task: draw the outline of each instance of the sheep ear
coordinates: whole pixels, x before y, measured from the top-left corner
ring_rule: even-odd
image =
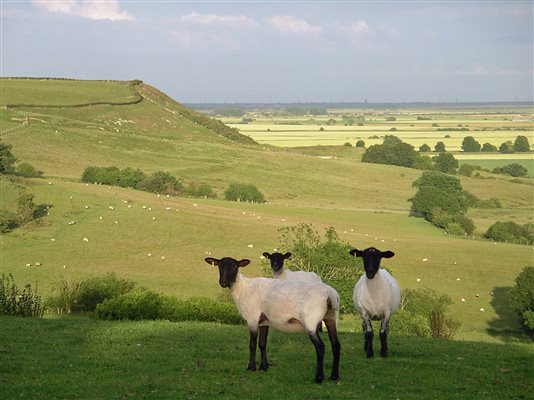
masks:
[[[292,253],[288,252],[286,253],[285,253],[283,257],[285,259],[289,259],[287,258],[291,257]]]
[[[381,255],[384,258],[390,258],[394,256],[395,254],[391,251],[384,251],[386,252],[382,252]]]
[[[270,259],[270,255],[271,257],[270,253],[266,252],[264,252],[263,255],[265,257],[268,259]]]
[[[213,266],[218,266],[220,260],[214,258],[208,257],[209,258],[205,258],[206,263],[207,263]]]
[[[247,259],[243,259],[238,262],[238,267],[243,267],[247,266],[250,262],[251,261]]]
[[[349,254],[356,257],[362,257],[363,255],[363,254],[360,250],[356,249],[354,249],[350,251],[349,250]]]

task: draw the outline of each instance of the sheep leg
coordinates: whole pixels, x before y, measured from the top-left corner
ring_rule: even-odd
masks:
[[[323,368],[324,358],[324,350],[325,346],[318,333],[319,329],[319,324],[313,332],[308,332],[308,335],[314,346],[315,346],[317,363],[316,366],[315,383],[320,384],[324,379],[324,372]]]
[[[387,357],[388,355],[388,346],[387,341],[388,325],[389,319],[385,318],[381,321],[380,333],[379,333],[381,344],[381,351],[380,353],[381,357]]]
[[[372,343],[373,339],[373,330],[371,320],[369,317],[364,317],[362,326],[364,333],[364,351],[365,351],[368,358],[369,358],[373,357],[374,353],[373,352],[373,347]]]
[[[256,330],[249,330],[250,334],[249,351],[249,361],[248,365],[247,370],[252,371],[256,371],[256,363],[255,358],[256,352],[256,348],[258,336],[258,331]]]
[[[333,362],[332,371],[330,377],[331,380],[337,380],[339,377],[339,370],[340,350],[341,346],[339,340],[338,341],[336,322],[337,321],[329,319],[324,321],[328,332],[328,333],[332,349],[333,357]]]
[[[260,370],[265,371],[267,370],[269,366],[268,363],[266,354],[267,336],[268,338],[269,327],[267,326],[260,326],[259,331],[259,347],[261,355],[261,357]]]

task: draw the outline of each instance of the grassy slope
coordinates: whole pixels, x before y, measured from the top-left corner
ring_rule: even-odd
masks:
[[[50,176],[64,177],[60,179],[32,180],[30,191],[36,194],[36,203],[53,205],[49,215],[39,225],[26,227],[1,237],[1,272],[14,272],[17,280],[35,283],[46,293],[62,275],[74,280],[112,270],[146,286],[182,297],[201,294],[215,297],[220,293],[215,272],[202,262],[207,252],[220,256],[248,257],[255,261],[247,274],[260,274],[260,252],[285,245],[278,242],[277,229],[306,221],[320,228],[334,226],[344,239],[357,247],[375,246],[394,250],[398,255],[388,263],[403,287],[427,286],[450,294],[454,302],[453,311],[462,320],[465,330],[484,331],[490,325],[500,329],[517,329],[515,319],[506,305],[505,288],[510,287],[518,272],[532,261],[532,249],[528,247],[449,238],[422,220],[407,217],[408,200],[414,193],[411,183],[421,174],[416,170],[355,162],[348,148],[340,151],[341,158],[327,160],[277,149],[234,144],[180,115],[181,106],[149,86],[143,85],[145,101],[131,106],[52,109],[0,110],[2,139],[13,145],[13,152],[22,160],[30,162]],[[252,182],[266,195],[269,205],[238,204],[215,200],[168,199],[137,191],[74,183],[87,165],[111,165],[137,167],[147,171],[162,169],[177,175],[185,182],[198,180],[212,184],[221,195],[229,182]],[[488,215],[475,210],[473,217],[484,224],[494,220],[498,213],[514,216],[517,222],[532,222],[532,186],[516,184],[500,178],[495,180],[462,178],[463,187],[482,198],[499,197],[505,208]],[[13,188],[3,182],[2,208],[14,208]],[[29,125],[22,125],[18,118],[25,114],[32,115]],[[26,263],[42,262],[42,268],[25,268]],[[469,301],[460,303],[461,296]]]
[[[269,336],[268,355],[271,366],[267,372],[250,372],[245,370],[248,354],[248,334],[244,326],[228,326],[204,323],[135,322],[115,322],[95,321],[85,318],[68,318],[36,320],[0,316],[0,398],[5,399],[70,399],[74,398],[95,399],[111,398],[162,399],[208,398],[229,399],[243,398],[328,399],[356,398],[361,399],[392,398],[427,399],[483,399],[530,398],[533,389],[534,356],[533,347],[526,344],[503,345],[444,341],[390,336],[390,358],[367,360],[361,350],[362,338],[354,333],[341,333],[340,338],[342,346],[340,380],[336,385],[328,381],[319,386],[312,384],[315,360],[313,347],[304,334],[294,335],[271,332]],[[326,344],[325,373],[329,373],[331,362],[330,347]]]

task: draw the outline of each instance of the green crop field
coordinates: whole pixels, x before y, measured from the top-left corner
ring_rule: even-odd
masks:
[[[2,92],[2,104],[38,104],[43,105],[0,109],[1,142],[11,144],[13,155],[44,173],[41,178],[0,176],[1,210],[16,211],[20,192],[35,194],[35,203],[49,210],[40,218],[0,237],[0,274],[11,273],[21,286],[29,282],[45,299],[53,293],[61,280],[75,281],[112,272],[144,287],[180,298],[203,295],[217,300],[226,292],[218,285],[218,272],[203,261],[206,256],[248,258],[253,262],[242,272],[249,276],[262,275],[261,252],[287,248],[280,238],[280,229],[302,223],[311,224],[320,232],[333,226],[341,239],[360,249],[371,246],[397,253],[385,263],[403,288],[430,288],[451,297],[450,313],[462,323],[454,341],[392,337],[392,357],[387,360],[364,360],[357,318],[345,315],[340,323],[343,347],[342,378],[339,385],[324,384],[319,398],[389,397],[391,381],[399,387],[398,398],[427,398],[429,390],[438,398],[485,398],[520,397],[531,392],[531,346],[524,344],[516,314],[509,307],[508,293],[521,269],[533,263],[534,249],[530,246],[484,240],[480,237],[495,220],[534,223],[533,178],[513,178],[482,171],[478,176],[460,178],[462,187],[482,199],[499,198],[502,209],[470,209],[467,215],[475,221],[475,235],[468,237],[450,237],[423,219],[409,216],[410,198],[416,193],[412,183],[422,174],[419,170],[360,162],[363,149],[343,145],[345,138],[336,146],[291,147],[284,145],[255,144],[226,136],[192,112],[149,85],[111,82],[0,80],[12,89]],[[161,398],[262,397],[263,390],[278,388],[277,395],[298,399],[315,396],[312,385],[313,349],[305,336],[272,333],[273,369],[265,374],[246,374],[247,333],[245,328],[213,324],[156,322],[105,322],[79,317],[57,317],[48,313],[43,320],[0,318],[0,398],[73,398],[82,391],[90,399],[109,392],[109,397]],[[86,166],[110,166],[138,168],[147,173],[163,169],[186,184],[202,182],[213,186],[217,200],[162,196],[142,191],[79,182]],[[394,123],[376,115],[376,133],[401,135],[403,130],[432,130],[431,122],[460,124],[467,117],[459,112],[433,110],[435,120],[418,121],[412,110],[397,118],[399,132],[382,130]],[[229,183],[253,183],[266,197],[264,205],[222,201]],[[496,115],[490,110],[477,110],[481,124],[503,125],[503,119],[525,114],[525,109]],[[134,89],[144,100],[128,105],[99,104],[88,107],[44,107],[50,105],[115,102],[129,97]],[[46,101],[39,95],[53,84],[65,85],[65,93]],[[386,367],[389,379],[368,383]],[[300,133],[296,125],[284,132],[289,138]],[[439,371],[457,368],[453,378]],[[505,131],[509,138],[525,131]],[[351,136],[353,127],[339,129]],[[127,376],[132,385],[123,384]]]

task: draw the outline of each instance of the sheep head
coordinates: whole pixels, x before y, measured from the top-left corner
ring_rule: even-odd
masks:
[[[358,257],[362,257],[364,266],[365,273],[368,279],[373,279],[380,267],[380,262],[382,258],[390,258],[394,256],[394,253],[390,251],[383,252],[373,247],[371,247],[362,251],[357,249],[354,249],[349,252],[352,256]]]
[[[276,273],[282,270],[284,262],[284,260],[290,257],[292,255],[289,252],[284,254],[276,252],[271,254],[267,252],[263,252],[263,256],[270,260],[271,265],[271,269],[272,269],[274,273]]]
[[[213,266],[217,266],[219,270],[219,284],[224,288],[230,288],[235,282],[237,278],[239,268],[244,267],[250,263],[250,260],[244,259],[238,261],[230,257],[225,257],[221,259],[217,259],[210,257],[204,259],[207,263]]]

